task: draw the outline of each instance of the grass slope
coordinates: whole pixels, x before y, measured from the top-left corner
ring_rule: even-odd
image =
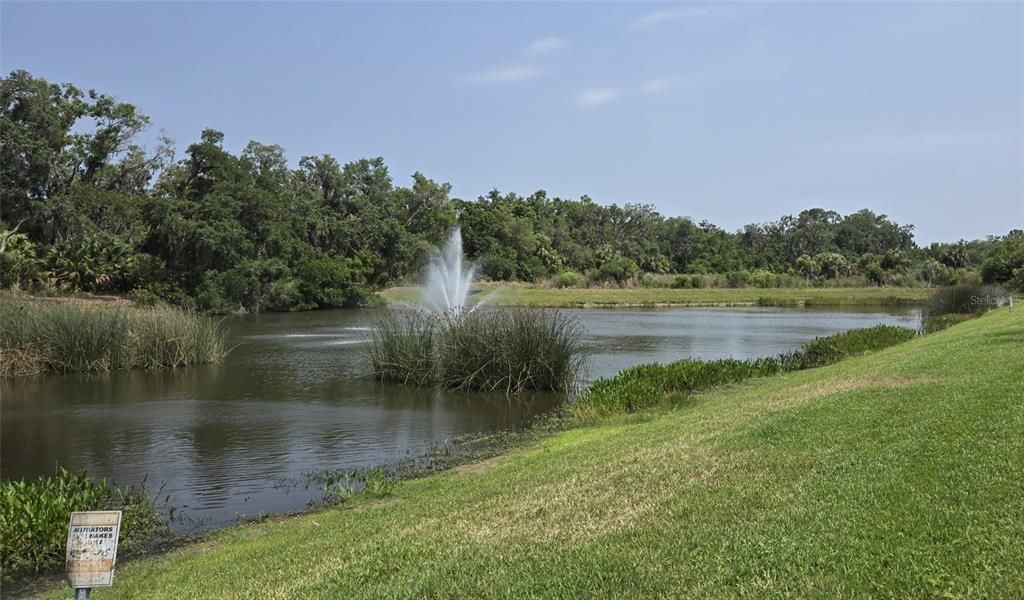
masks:
[[[765,379],[700,396],[681,410],[624,419],[554,435],[534,446],[474,468],[402,483],[392,498],[226,530],[169,555],[122,566],[114,589],[97,591],[94,598],[301,598],[754,597],[1024,597],[1024,310],[1001,310],[942,332],[828,367]]]
[[[759,288],[717,288],[687,289],[653,288],[544,288],[516,285],[482,284],[480,296],[488,295],[488,302],[495,305],[562,308],[577,307],[652,306],[685,306],[746,305],[787,306],[801,304],[827,306],[873,305],[905,305],[923,303],[931,291],[925,288]],[[409,287],[397,287],[382,291],[381,296],[390,303],[414,303],[418,301],[419,289]]]

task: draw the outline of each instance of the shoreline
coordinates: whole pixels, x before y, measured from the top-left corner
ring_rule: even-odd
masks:
[[[989,357],[994,347],[1015,338],[1022,329],[1021,318],[1005,309],[941,333],[918,338],[891,348],[846,360],[827,367],[759,379],[737,385],[719,387],[699,395],[694,403],[672,410],[652,410],[606,418],[597,423],[558,430],[535,432],[491,454],[412,479],[403,479],[394,492],[381,497],[353,497],[351,501],[287,515],[275,515],[205,533],[163,553],[139,557],[120,566],[120,583],[110,591],[130,595],[144,590],[167,591],[184,586],[199,594],[217,596],[236,585],[268,588],[285,584],[275,572],[263,573],[247,583],[231,573],[239,568],[235,562],[240,553],[258,557],[292,543],[297,554],[290,562],[297,570],[290,582],[318,586],[322,564],[302,560],[302,556],[334,551],[353,554],[343,560],[359,569],[379,568],[366,563],[377,560],[389,561],[388,543],[402,545],[401,531],[426,526],[430,520],[456,518],[459,527],[428,527],[422,535],[434,540],[430,548],[449,548],[456,565],[490,559],[473,556],[489,545],[472,551],[475,544],[451,548],[450,544],[464,544],[458,534],[496,519],[481,542],[504,540],[503,528],[509,527],[513,539],[537,534],[561,540],[561,529],[535,529],[531,520],[504,522],[500,516],[524,501],[527,506],[551,506],[536,515],[541,521],[559,516],[564,494],[575,497],[570,488],[556,494],[531,494],[527,489],[501,495],[502,503],[491,509],[474,503],[472,499],[512,477],[517,481],[525,476],[538,491],[571,477],[593,476],[603,480],[612,466],[605,461],[634,465],[631,469],[665,469],[675,461],[636,462],[621,453],[639,452],[636,457],[652,461],[660,455],[635,444],[645,438],[650,443],[680,435],[678,427],[695,428],[693,444],[699,444],[706,417],[730,431],[740,431],[779,410],[786,414],[813,406],[828,411],[832,405],[811,392],[826,384],[825,399],[835,395],[858,394],[859,402],[845,401],[834,410],[849,406],[855,418],[865,402],[884,408],[886,396],[900,395],[904,404],[907,392],[921,411],[938,401],[955,402],[960,387],[967,384],[955,373],[946,373],[945,342],[956,340],[971,346],[957,351],[964,355],[952,363],[968,370],[986,364],[993,398],[997,398],[1014,366],[990,363]],[[374,580],[378,591],[414,589],[403,586],[404,580],[419,581],[416,571],[402,570],[397,578]],[[317,594],[326,596],[344,589],[355,590],[345,572],[334,569],[328,590],[316,587]],[[585,505],[613,501],[620,493],[630,497],[629,486],[612,496],[583,494],[578,500]],[[581,526],[593,509],[575,508],[561,527]],[[539,576],[536,585],[542,585],[546,575],[512,547],[513,559]],[[56,597],[65,592],[38,579],[37,584],[23,589]],[[698,468],[705,455],[687,451],[677,458]],[[484,591],[469,580],[460,580],[458,590],[469,595]],[[719,460],[760,461],[745,455],[723,455]],[[219,576],[210,579],[195,571],[201,567]],[[805,444],[795,442],[792,452],[800,456]],[[687,485],[700,487],[709,485],[700,479]],[[837,434],[834,426],[829,425],[827,440]],[[702,543],[714,544],[715,535],[707,535]],[[851,438],[855,448],[872,449]],[[703,509],[713,516],[716,506],[708,505]],[[733,445],[747,439],[742,436],[726,443]],[[686,496],[689,488],[685,486],[675,491]],[[300,595],[314,590],[291,588]],[[707,464],[717,471],[722,467],[714,461]],[[514,587],[530,583],[506,581]],[[575,580],[574,586],[595,584]],[[734,486],[731,475],[724,483]],[[462,558],[462,547],[471,553]],[[187,581],[180,578],[185,573],[191,573]],[[889,373],[895,366],[900,376]],[[453,590],[443,586],[434,591]],[[373,595],[373,588],[362,592]]]
[[[476,297],[486,298],[485,302],[494,306],[548,308],[663,308],[686,307],[718,307],[881,306],[915,306],[925,303],[933,288],[712,288],[690,289],[656,288],[543,288],[527,284],[501,284],[485,283],[478,286]],[[419,291],[415,286],[390,287],[378,293],[390,306],[417,302]]]
[[[163,566],[172,567],[174,563],[210,549],[219,550],[221,554],[233,545],[246,546],[264,535],[287,537],[290,531],[320,529],[330,520],[361,520],[363,512],[369,518],[393,511],[418,491],[445,493],[445,485],[459,485],[467,480],[478,479],[496,470],[507,470],[511,465],[535,462],[538,452],[545,453],[564,446],[561,437],[589,437],[589,432],[611,428],[616,431],[624,426],[641,426],[693,410],[693,407],[674,411],[650,410],[627,416],[623,415],[607,418],[597,423],[561,428],[555,423],[510,434],[488,434],[483,438],[504,437],[496,444],[485,445],[481,454],[459,453],[453,463],[411,476],[396,478],[397,490],[381,497],[363,497],[357,495],[341,503],[315,507],[295,513],[266,515],[225,527],[209,530],[171,545],[164,551],[131,559],[121,567],[137,586],[141,575],[133,571],[161,571]],[[833,366],[794,374],[763,378],[737,385],[719,387],[699,395],[698,408],[709,408],[708,398],[724,398],[753,391],[757,397],[759,388],[786,389],[788,380],[826,379],[838,366],[845,371],[855,371],[850,364],[861,365],[865,360],[872,363],[882,361],[873,357],[880,352],[871,353],[840,362]],[[20,587],[22,593],[49,593],[49,597],[56,597],[52,578],[44,577]],[[908,343],[914,348],[895,351],[905,358],[913,355],[921,340],[934,337],[927,336]],[[967,329],[955,328],[952,332],[967,331],[989,322],[990,317],[982,317]],[[1005,312],[999,320],[1003,323],[1012,322],[1019,326],[1020,319]],[[423,453],[422,458],[432,453]]]

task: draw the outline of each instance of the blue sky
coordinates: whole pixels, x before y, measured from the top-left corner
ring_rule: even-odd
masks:
[[[41,77],[110,93],[135,104],[177,142],[178,157],[206,126],[224,131],[228,149],[239,151],[250,139],[283,145],[294,165],[302,155],[330,153],[342,161],[384,155],[397,184],[407,184],[414,170],[453,184],[457,196],[471,199],[493,188],[527,194],[540,188],[567,198],[587,194],[600,203],[650,202],[665,214],[707,219],[729,229],[818,206],[845,213],[866,207],[916,225],[918,243],[982,237],[1024,227],[1024,3],[716,3],[710,4],[540,3],[59,3],[2,2],[2,70],[26,69]]]

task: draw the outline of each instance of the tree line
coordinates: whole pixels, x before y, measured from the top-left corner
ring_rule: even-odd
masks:
[[[980,278],[1024,288],[1024,231],[981,240],[917,247],[912,228],[866,209],[847,215],[817,208],[733,232],[685,217],[664,217],[649,204],[601,205],[588,198],[563,199],[538,191],[528,196],[493,191],[475,200],[452,198],[450,186],[415,172],[408,186],[395,185],[382,157],[341,163],[329,154],[302,157],[292,169],[281,146],[252,141],[236,156],[223,147],[223,133],[208,128],[178,159],[172,141],[164,138],[148,152],[137,141],[151,121],[133,105],[104,94],[46,81],[25,71],[13,71],[0,84],[0,285],[40,292],[58,290],[127,294],[140,301],[164,301],[208,311],[285,310],[361,305],[373,301],[373,290],[416,278],[456,224],[462,228],[465,249],[484,277],[496,280],[551,280],[560,285],[643,285],[655,280],[649,274],[686,274],[672,283],[683,286],[701,285],[701,275],[716,274],[727,285],[932,285]]]

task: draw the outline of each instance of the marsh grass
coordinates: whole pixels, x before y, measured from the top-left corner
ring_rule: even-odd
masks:
[[[929,319],[949,314],[980,314],[998,306],[1010,298],[1010,292],[998,285],[992,284],[978,284],[969,283],[939,288],[930,295],[926,307],[926,314]]]
[[[532,390],[566,391],[573,387],[587,358],[580,323],[555,311],[531,310],[481,310],[465,314],[435,314],[422,311],[389,313],[378,321],[368,347],[368,354],[375,376],[381,380],[417,385],[435,385],[448,389],[499,391],[514,394]]]
[[[925,308],[922,329],[923,333],[933,333],[978,316],[1011,300],[1011,293],[1001,286],[994,284],[966,283],[936,289],[929,297]]]
[[[135,368],[174,368],[190,364],[218,362],[226,355],[225,332],[220,324],[208,317],[170,307],[137,308],[111,304],[83,304],[0,297],[0,376],[28,375],[43,372],[97,372]]]

